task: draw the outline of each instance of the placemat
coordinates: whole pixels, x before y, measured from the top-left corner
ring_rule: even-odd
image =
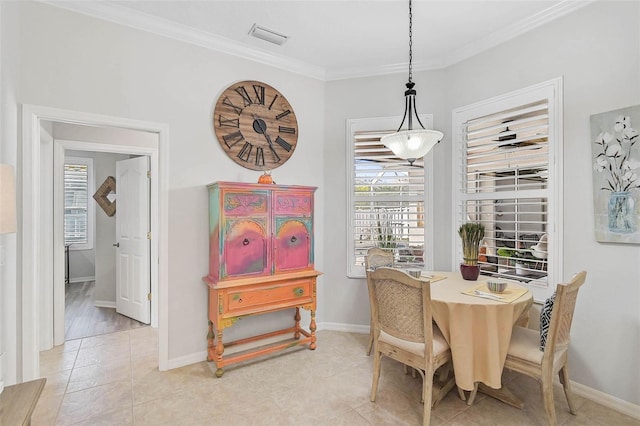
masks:
[[[428,280],[432,283],[448,278],[446,276],[434,275],[423,272],[421,275],[421,278],[426,279],[430,279]]]
[[[505,303],[510,303],[518,299],[523,295],[527,293],[528,289],[517,286],[507,282],[507,288],[501,293],[490,293],[485,280],[480,283],[473,286],[462,292],[463,294],[476,297],[486,298],[489,300],[494,300],[498,302]],[[496,299],[484,297],[484,296],[475,294],[474,290],[478,290],[492,295],[498,296],[503,298],[501,299]]]

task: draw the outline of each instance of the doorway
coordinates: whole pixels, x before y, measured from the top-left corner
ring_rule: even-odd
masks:
[[[142,327],[150,323],[150,242],[148,236],[150,218],[149,157],[115,152],[102,152],[65,149],[63,163],[63,198],[54,200],[54,210],[64,209],[63,234],[65,253],[65,301],[54,298],[54,304],[65,303],[57,311],[64,312],[64,340],[71,340]],[[53,134],[54,144],[69,145],[69,141],[57,139],[58,136],[96,140],[114,138],[114,130],[95,127],[84,129],[78,125],[53,123],[43,128]],[[155,143],[156,135],[121,129],[116,137]],[[61,242],[56,240],[53,247],[58,247]],[[75,146],[82,141],[74,141]]]
[[[20,338],[22,345],[15,351],[22,359],[22,380],[27,381],[39,377],[39,352],[64,342],[64,315],[59,310],[60,304],[54,304],[53,300],[64,300],[64,245],[53,245],[54,241],[62,241],[62,226],[53,226],[61,221],[62,212],[53,208],[53,201],[56,197],[55,191],[61,191],[60,185],[51,185],[51,181],[63,178],[53,170],[63,170],[54,160],[59,161],[64,157],[64,149],[77,149],[90,151],[115,152],[149,156],[152,170],[151,193],[152,204],[151,235],[156,235],[151,240],[151,293],[157,297],[152,297],[151,324],[158,329],[159,370],[168,370],[167,287],[167,234],[168,130],[167,125],[30,105],[22,105],[23,167],[22,181],[23,195],[22,224],[22,267],[23,289],[22,299],[23,325]],[[74,124],[107,128],[115,131],[126,129],[154,134],[157,142],[153,145],[130,143],[117,139],[84,143],[69,141],[70,145],[57,144],[41,129],[44,122]]]

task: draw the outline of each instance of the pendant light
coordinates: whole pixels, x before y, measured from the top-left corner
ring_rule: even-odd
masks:
[[[415,103],[416,90],[414,89],[415,83],[412,82],[412,1],[409,0],[409,69],[408,82],[406,83],[405,100],[405,112],[401,123],[396,133],[390,134],[382,137],[381,142],[387,147],[392,150],[395,155],[403,159],[407,159],[410,164],[427,154],[435,144],[443,138],[444,134],[441,131],[425,129],[417,113]],[[413,129],[414,122],[414,118],[420,126],[420,128]],[[401,130],[406,120],[407,124],[407,130]]]

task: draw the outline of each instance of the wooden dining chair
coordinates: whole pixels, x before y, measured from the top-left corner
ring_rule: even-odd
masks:
[[[394,257],[393,252],[384,250],[380,248],[370,248],[365,259],[365,269],[368,282],[369,278],[369,272],[379,267],[393,267]],[[373,319],[370,326],[370,332],[367,356],[371,355],[373,344]]]
[[[568,371],[568,350],[570,339],[570,330],[578,292],[585,281],[586,271],[581,271],[574,276],[568,284],[557,284],[545,345],[542,350],[543,340],[539,332],[531,329],[515,326],[513,330],[505,364],[505,368],[533,377],[541,384],[544,405],[549,424],[557,425],[553,393],[553,376],[557,373],[564,390],[570,413],[575,415],[577,411],[573,400]]]
[[[381,267],[370,272],[368,281],[374,333],[374,366],[371,396],[371,401],[375,403],[381,368],[381,357],[385,356],[400,362],[419,372],[423,379],[422,397],[424,406],[423,411],[423,425],[429,425],[432,406],[442,399],[455,385],[453,374],[438,375],[438,382],[434,387],[434,372],[451,361],[451,352],[448,344],[437,327],[432,322],[430,287],[430,282],[418,280],[401,270],[385,267]]]

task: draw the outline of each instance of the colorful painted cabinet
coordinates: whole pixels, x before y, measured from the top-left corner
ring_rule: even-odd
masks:
[[[209,185],[210,243],[209,275],[204,278],[209,287],[209,340],[208,360],[216,362],[218,377],[222,376],[224,366],[297,345],[309,343],[309,349],[315,349],[316,277],[321,274],[314,269],[313,212],[315,187],[219,182]],[[289,328],[231,343],[223,343],[223,330],[233,324],[240,316],[260,314],[295,307],[294,324]],[[291,341],[227,357],[224,356],[224,349],[229,346],[275,336],[280,334],[291,334]],[[311,312],[311,323],[308,332],[300,326],[300,307]]]

